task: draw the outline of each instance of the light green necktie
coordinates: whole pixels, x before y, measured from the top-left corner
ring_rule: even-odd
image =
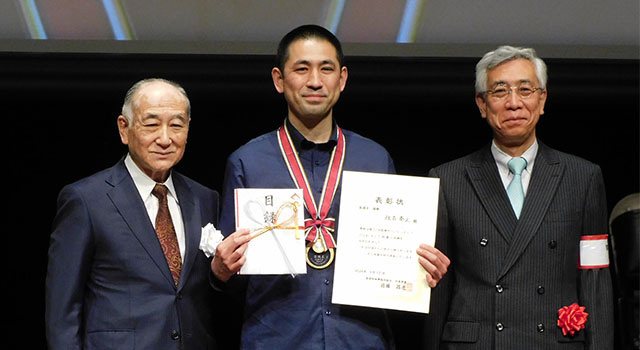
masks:
[[[514,175],[513,179],[507,188],[507,193],[516,216],[518,220],[523,206],[524,200],[524,191],[521,178],[522,171],[523,171],[527,164],[526,158],[521,157],[513,158],[508,162],[508,167]]]

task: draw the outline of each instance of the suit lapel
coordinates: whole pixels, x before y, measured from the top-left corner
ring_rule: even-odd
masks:
[[[517,224],[517,220],[511,206],[505,190],[499,175],[495,161],[492,156],[489,147],[486,147],[473,155],[470,162],[467,166],[467,172],[470,180],[477,194],[479,199],[493,223],[507,243],[512,242],[512,234]]]
[[[499,278],[505,275],[518,259],[537,232],[553,199],[564,170],[564,165],[560,163],[553,150],[540,143],[538,152],[520,218],[513,236],[513,240],[506,257]]]
[[[193,266],[198,253],[201,234],[201,229],[200,209],[194,201],[194,196],[190,188],[181,175],[176,172],[174,172],[172,177],[180,206],[184,225],[185,237],[185,252],[178,290],[182,288],[189,277],[189,273]]]
[[[173,285],[173,279],[167,263],[165,256],[143,202],[139,195],[134,183],[126,168],[122,159],[113,169],[112,173],[106,178],[106,182],[114,187],[107,194],[120,214],[142,246],[168,281]]]

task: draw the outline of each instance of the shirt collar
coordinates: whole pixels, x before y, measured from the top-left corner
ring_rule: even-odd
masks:
[[[330,139],[326,143],[318,144],[312,142],[307,140],[291,123],[288,118],[285,119],[286,126],[289,131],[290,138],[297,150],[305,149],[309,149],[317,147],[321,149],[329,148],[327,149],[332,150],[337,143],[336,123],[334,119],[332,126],[332,131],[330,135]]]
[[[132,159],[128,153],[124,161],[126,167],[129,173],[132,178],[137,189],[142,199],[145,200],[150,196],[153,189],[157,183],[141,170],[135,163]],[[173,197],[177,202],[177,197],[175,194],[175,188],[173,184],[171,171],[166,181],[163,183],[168,189],[169,196]]]
[[[512,157],[500,149],[493,139],[491,147],[491,152],[496,163],[501,171],[509,173],[508,162]],[[524,170],[530,173],[532,172],[534,162],[537,155],[538,150],[539,146],[536,138],[533,144],[521,155],[528,162]]]

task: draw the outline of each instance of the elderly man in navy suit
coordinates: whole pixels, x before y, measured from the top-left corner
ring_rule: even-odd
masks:
[[[441,335],[439,344],[432,344],[431,348],[450,349],[611,349],[613,345],[613,302],[607,252],[607,212],[602,174],[598,166],[583,159],[552,149],[538,140],[535,128],[543,112],[548,93],[546,86],[546,65],[532,49],[503,46],[483,56],[476,66],[476,104],[493,131],[493,141],[479,151],[432,169],[429,175],[441,178],[441,196],[437,236],[447,238],[447,245],[443,249],[452,260],[452,270],[434,293],[434,300],[449,300],[438,304],[448,310],[434,310],[434,316],[443,316],[440,320],[431,318],[428,341],[434,333]]]
[[[129,153],[114,166],[67,186],[60,192],[57,213],[51,238],[46,285],[46,333],[49,349],[215,349],[213,309],[214,296],[208,282],[210,261],[199,248],[202,228],[210,223],[217,224],[218,198],[217,193],[172,170],[184,154],[190,119],[190,103],[184,90],[176,83],[161,79],[151,79],[138,82],[127,92],[122,114],[116,119],[122,143],[128,146]]]

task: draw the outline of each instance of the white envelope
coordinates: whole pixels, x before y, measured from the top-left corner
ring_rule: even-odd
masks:
[[[300,274],[306,274],[306,254],[305,247],[303,194],[301,189],[270,189],[240,188],[235,190],[236,229],[241,228],[250,228],[253,236],[245,253],[246,261],[239,272],[241,274],[289,274],[293,276]]]

